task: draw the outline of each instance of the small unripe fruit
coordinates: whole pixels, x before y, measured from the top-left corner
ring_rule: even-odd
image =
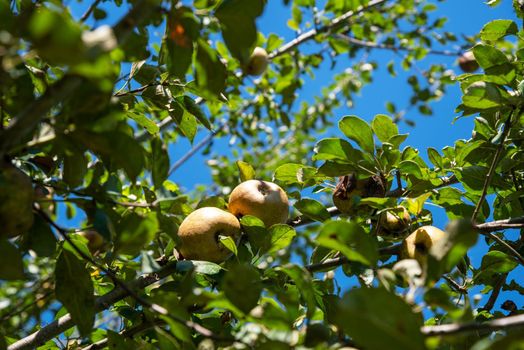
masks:
[[[257,217],[263,221],[266,227],[281,223],[286,223],[289,215],[289,204],[287,195],[282,188],[274,183],[260,180],[249,180],[243,182],[233,189],[230,195],[228,207],[229,211],[234,215],[238,217],[249,215]]]
[[[194,260],[201,260],[219,263],[224,261],[231,255],[231,251],[220,242],[220,236],[230,236],[236,243],[240,237],[241,228],[238,219],[230,213],[215,207],[204,207],[196,210],[187,216],[181,224],[178,231],[178,235],[181,241],[181,245],[178,250],[185,259]]]
[[[245,69],[246,74],[256,76],[263,74],[266,70],[268,66],[269,62],[268,54],[266,50],[260,47],[256,47],[253,52],[249,59]]]
[[[463,72],[468,73],[472,73],[476,71],[479,67],[479,65],[476,60],[473,53],[470,51],[468,51],[459,57],[458,62],[459,66]]]
[[[381,236],[385,239],[392,240],[398,239],[402,237],[402,233],[407,230],[411,222],[411,217],[407,209],[402,206],[397,207],[397,208],[385,211],[380,214],[378,219],[377,228],[377,235]]]
[[[413,232],[407,237],[403,241],[400,254],[400,259],[415,259],[423,266],[426,264],[428,255],[431,247],[439,241],[445,238],[447,233],[433,226],[422,226]]]

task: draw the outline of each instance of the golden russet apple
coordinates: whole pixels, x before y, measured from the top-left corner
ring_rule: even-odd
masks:
[[[268,66],[269,62],[268,54],[265,49],[260,47],[256,47],[253,52],[249,59],[246,67],[245,68],[245,73],[249,75],[256,76],[263,74],[266,70]]]
[[[241,217],[247,215],[251,215],[257,217],[263,221],[266,227],[281,223],[286,223],[289,215],[289,203],[287,195],[281,187],[271,182],[259,180],[249,180],[243,182],[233,189],[230,195],[229,200],[228,208],[231,213],[237,217]]]
[[[459,57],[458,62],[459,66],[464,73],[472,73],[479,69],[479,65],[475,58],[473,53],[471,51],[467,51]]]
[[[194,260],[201,260],[219,263],[224,261],[231,255],[231,251],[227,249],[224,245],[220,243],[219,236],[231,236],[236,243],[239,239],[241,231],[240,223],[234,215],[230,213],[215,207],[203,207],[194,211],[185,218],[181,224],[178,231],[178,235],[181,241],[181,245],[178,250],[185,259]]]
[[[422,226],[413,232],[407,237],[404,240],[402,244],[400,256],[401,259],[415,259],[422,265],[426,265],[427,257],[432,246],[446,237],[447,233],[433,226]]]

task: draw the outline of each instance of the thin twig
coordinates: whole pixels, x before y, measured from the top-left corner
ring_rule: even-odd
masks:
[[[494,156],[484,183],[482,191],[481,196],[476,206],[472,215],[472,222],[475,222],[476,219],[484,201],[487,194],[488,189],[490,185],[495,172],[496,167],[503,149],[504,149],[504,144],[511,128],[511,120],[514,114],[515,110],[514,108],[503,125],[503,129],[504,128],[500,142],[497,148]]]
[[[511,254],[520,262],[520,264],[524,265],[524,258],[515,248],[505,241],[496,235],[491,232],[483,232],[481,231],[480,233],[496,241],[507,249],[508,249]]]
[[[369,48],[374,49],[383,49],[395,51],[415,51],[421,49],[418,47],[407,47],[397,46],[380,43],[370,42],[364,41],[345,35],[341,34],[337,34],[336,37],[357,46]],[[440,50],[426,49],[428,54],[448,56],[460,56],[462,52],[456,51]]]
[[[317,28],[312,29],[302,34],[296,38],[285,44],[280,47],[269,54],[269,58],[272,59],[290,51],[291,50],[296,47],[307,41],[314,39],[316,35],[327,32],[332,31],[340,27],[340,26],[349,25],[348,21],[354,16],[378,6],[384,4],[389,0],[374,0],[356,10],[347,12],[340,16],[335,18],[328,24],[324,26]]]
[[[475,322],[459,324],[449,324],[430,326],[423,326],[420,331],[426,336],[440,336],[451,335],[459,333],[466,333],[482,331],[490,331],[490,332],[502,329],[506,330],[512,328],[524,326],[524,314],[520,314],[522,315],[510,316],[480,323]]]
[[[501,275],[499,279],[497,281],[494,287],[488,300],[482,309],[483,310],[488,311],[488,312],[492,310],[499,295],[501,290],[505,283],[508,275],[506,272],[505,274]]]
[[[95,0],[86,11],[82,16],[80,19],[80,22],[85,22],[101,1],[102,0]]]

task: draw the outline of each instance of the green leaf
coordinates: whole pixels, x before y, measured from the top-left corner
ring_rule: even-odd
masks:
[[[215,15],[220,23],[224,40],[232,56],[236,58],[243,63],[247,61],[257,41],[256,18],[262,14],[266,2],[262,0],[224,0],[216,10]]]
[[[466,90],[464,95],[462,97],[462,101],[464,106],[481,110],[499,107],[503,105],[506,101],[502,96],[500,91],[496,85],[492,83],[488,83],[480,81],[470,85]]]
[[[108,330],[107,333],[107,347],[111,350],[134,350],[139,348],[138,343],[131,338],[125,336],[115,332]]]
[[[168,15],[165,35],[162,44],[160,62],[166,64],[170,74],[183,80],[185,80],[186,73],[192,61],[194,42],[198,37],[199,33],[199,25],[194,15],[190,9],[186,7],[173,8]]]
[[[378,259],[377,244],[374,238],[363,230],[361,226],[353,222],[341,221],[330,221],[324,224],[317,238],[317,243],[321,246],[339,251],[346,256],[349,260],[362,263],[368,265],[374,266]]]
[[[482,259],[481,265],[480,269],[481,273],[491,274],[496,273],[508,273],[515,269],[518,265],[517,261],[506,253],[499,251],[495,250],[487,253]]]
[[[446,231],[447,235],[442,239],[438,241],[431,247],[428,262],[428,276],[436,281],[440,278],[443,273],[451,271],[463,258],[469,249],[476,244],[478,237],[478,232],[474,230],[471,224],[468,220],[455,220],[448,224]]]
[[[196,134],[198,126],[196,118],[183,107],[177,100],[173,100],[170,105],[169,111],[170,115],[176,123],[180,131],[184,136],[188,138],[191,143],[192,143]]]
[[[316,145],[314,150],[315,154],[313,157],[313,160],[331,160],[335,161],[348,163],[353,164],[358,164],[364,157],[363,153],[359,150],[354,148],[348,141],[338,138],[327,138],[319,141]]]
[[[248,163],[243,161],[238,160],[236,163],[240,173],[240,178],[242,182],[253,179],[255,179],[255,172],[254,168]]]
[[[6,239],[0,239],[0,255],[4,263],[0,264],[0,280],[22,280],[26,278],[24,271],[24,266],[22,256],[18,249]]]
[[[35,215],[33,224],[28,233],[29,234],[22,236],[23,240],[22,245],[25,249],[30,249],[34,251],[38,256],[43,257],[50,257],[54,254],[56,246],[57,241],[48,223],[42,218],[38,215]]]
[[[155,122],[147,117],[145,114],[140,114],[129,111],[128,110],[127,115],[127,116],[133,120],[140,126],[144,128],[150,135],[154,135],[159,133],[159,128]]]
[[[185,95],[182,97],[178,98],[178,101],[184,106],[185,110],[195,117],[203,126],[209,130],[213,127],[212,126],[209,121],[208,119],[201,109],[190,96]]]
[[[376,134],[380,141],[385,142],[389,141],[393,137],[399,134],[398,127],[389,116],[380,114],[376,115],[372,122],[372,128],[375,134]]]
[[[374,145],[373,133],[372,129],[367,122],[360,118],[356,116],[345,116],[339,123],[339,129],[343,132],[345,136],[354,141],[365,151],[373,155],[375,146]]]
[[[80,186],[83,182],[85,175],[87,171],[88,162],[87,158],[83,152],[76,152],[70,155],[66,155],[64,158],[63,169],[63,177],[64,181],[72,187],[76,187]]]
[[[276,269],[285,273],[294,281],[297,288],[305,302],[307,306],[307,313],[306,317],[310,318],[314,313],[316,306],[315,291],[313,287],[313,282],[311,274],[303,267],[292,264],[288,264]]]
[[[440,169],[444,169],[444,165],[442,156],[439,153],[436,149],[430,147],[430,148],[427,149],[428,157],[431,162],[435,167]]]
[[[246,215],[241,218],[240,221],[243,231],[246,235],[254,253],[260,252],[261,255],[268,251],[271,247],[271,236],[265,226],[263,222],[258,218],[254,216]],[[273,225],[272,229],[276,229],[278,227]]]
[[[80,260],[73,254],[67,250],[63,250],[57,260],[55,271],[55,282],[56,280],[55,293],[57,298],[69,312],[81,335],[85,337],[90,334],[94,323],[95,315],[95,304],[94,289],[89,272],[86,268],[84,262]]]
[[[496,41],[508,35],[516,35],[518,31],[518,27],[517,27],[516,23],[511,20],[495,20],[485,24],[480,33],[481,39],[484,41]]]
[[[381,288],[360,288],[351,290],[345,294],[338,306],[338,312],[334,315],[336,323],[359,345],[367,349],[412,350],[425,349],[424,339],[420,331],[422,324],[422,317],[413,313],[412,308],[400,297]]]
[[[503,65],[509,63],[509,61],[505,54],[501,51],[490,45],[482,44],[477,44],[473,49],[474,56],[477,61],[482,68],[487,69],[497,66]]]
[[[226,274],[223,281],[223,289],[226,296],[229,300],[243,312],[246,314],[257,305],[262,290],[262,286],[259,273],[253,266],[246,264],[239,264],[232,267]]]
[[[155,189],[161,189],[163,183],[167,178],[170,164],[169,157],[165,143],[159,137],[154,137],[151,141],[151,157],[149,160],[152,174],[152,178]]]
[[[208,275],[214,275],[219,273],[223,270],[221,266],[217,264],[211,262],[203,261],[192,260],[192,261],[188,260],[178,261],[176,267],[177,271],[181,272],[185,272],[193,270],[197,273]]]
[[[276,224],[271,227],[269,231],[270,237],[270,247],[267,253],[271,254],[277,251],[290,246],[293,239],[296,235],[295,229],[288,225],[284,224]]]
[[[130,213],[122,218],[120,222],[117,225],[117,238],[115,244],[115,250],[122,254],[137,255],[145,246],[147,244],[152,241],[158,230],[158,224],[155,213],[151,212],[144,216],[134,213]]]
[[[238,251],[237,248],[236,243],[232,237],[231,236],[227,236],[219,235],[219,240],[221,244],[222,244],[230,251],[236,256],[238,255]]]
[[[198,46],[195,77],[196,75],[196,82],[199,88],[206,92],[212,97],[217,96],[224,91],[226,80],[227,71],[224,65],[220,60],[217,54],[206,42],[202,37],[198,41]]]
[[[330,216],[324,205],[313,199],[305,198],[298,201],[293,206],[300,211],[303,215],[315,221],[320,221],[320,222],[328,220]]]

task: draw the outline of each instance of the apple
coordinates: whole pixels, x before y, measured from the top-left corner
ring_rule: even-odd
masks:
[[[104,238],[100,233],[95,230],[85,230],[87,231],[82,231],[77,234],[89,240],[87,245],[90,251],[93,253],[100,250],[104,247],[105,242]]]
[[[32,225],[34,219],[32,209],[34,194],[31,179],[26,174],[16,167],[9,163],[4,163],[0,165],[0,221],[2,224],[2,229],[0,229],[0,235],[6,234],[9,238],[14,237],[27,231]]]
[[[423,267],[426,263],[430,248],[438,242],[446,237],[447,233],[433,226],[422,226],[413,232],[407,237],[404,240],[401,247],[400,258],[403,259],[416,259]]]
[[[479,65],[475,58],[473,53],[471,51],[467,51],[459,57],[458,62],[459,66],[464,73],[472,73],[476,71],[479,67]]]
[[[281,187],[274,183],[260,180],[247,180],[234,188],[230,195],[228,207],[229,211],[235,216],[240,217],[247,215],[251,215],[257,217],[263,221],[266,227],[281,223],[286,223],[289,215],[289,203],[287,195]]]
[[[386,239],[392,239],[394,240],[399,238],[401,233],[405,232],[409,226],[411,222],[411,217],[407,209],[403,206],[399,206],[393,209],[387,210],[381,213],[378,218],[377,231],[377,235],[378,235]]]
[[[231,236],[236,243],[240,237],[241,229],[239,221],[233,214],[215,207],[203,207],[194,211],[185,218],[178,229],[178,234],[181,244],[178,250],[185,259],[194,260],[201,260],[219,263],[224,261],[231,255],[231,251],[219,242],[219,236]]]
[[[268,54],[265,49],[260,47],[256,47],[251,55],[245,68],[245,72],[249,75],[256,76],[263,74],[266,70],[268,66],[269,62]]]

